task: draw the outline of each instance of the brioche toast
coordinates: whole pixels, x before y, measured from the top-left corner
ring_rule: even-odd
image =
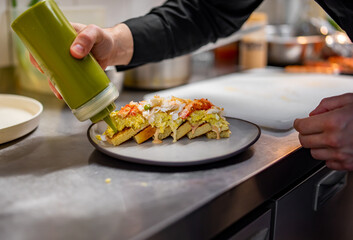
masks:
[[[109,125],[104,133],[108,142],[113,145],[117,146],[132,138],[139,144],[143,143],[152,138],[154,143],[162,143],[163,139],[168,137],[172,137],[174,143],[186,135],[190,140],[203,135],[210,139],[215,139],[226,138],[230,136],[229,124],[222,115],[223,108],[214,106],[208,99],[198,99],[192,100],[173,97],[169,98],[163,98],[156,96],[152,99],[139,102],[131,102],[123,107],[119,111],[111,112],[111,117],[118,130],[115,134]]]
[[[131,128],[133,127],[125,128],[122,131],[118,132],[111,137],[106,136],[107,141],[112,144],[116,146],[121,144],[126,141],[135,136],[142,130],[148,126],[148,124],[146,124],[141,127],[142,128],[137,129]]]

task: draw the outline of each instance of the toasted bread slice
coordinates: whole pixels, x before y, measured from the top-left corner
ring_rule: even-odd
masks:
[[[220,134],[220,138],[229,138],[231,134],[231,132],[228,128],[228,130],[221,131]],[[211,131],[206,133],[207,138],[212,139],[217,139],[217,133],[215,131]]]
[[[159,133],[158,135],[158,139],[161,140],[162,140],[168,137],[172,132],[172,131],[171,127],[167,127],[167,129],[166,127],[163,133]]]
[[[144,142],[150,138],[155,134],[156,130],[157,129],[153,127],[149,125],[149,126],[144,129],[138,133],[134,136],[134,140],[139,144]]]
[[[140,129],[126,128],[119,132],[118,132],[111,137],[112,138],[106,137],[107,141],[115,146],[117,146],[133,137],[134,136],[143,129],[148,126],[148,124],[144,124]]]
[[[209,123],[205,123],[201,125],[196,128],[195,131],[191,131],[187,133],[188,138],[191,139],[202,135],[207,133],[208,132],[212,130],[212,128],[210,124]]]
[[[177,130],[175,135],[174,142],[178,140],[184,136],[192,130],[192,127],[190,123],[188,122],[184,122]]]
[[[224,125],[220,128],[215,126],[212,126],[212,132],[211,130],[208,134],[207,132],[207,137],[210,139],[218,139],[228,137],[230,136],[231,132],[228,125]]]

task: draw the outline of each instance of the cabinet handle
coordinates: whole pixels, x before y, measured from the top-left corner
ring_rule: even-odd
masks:
[[[314,203],[314,211],[318,211],[323,205],[337,193],[343,189],[346,186],[347,182],[347,177],[348,173],[345,171],[335,171],[333,170],[322,178],[316,185]]]

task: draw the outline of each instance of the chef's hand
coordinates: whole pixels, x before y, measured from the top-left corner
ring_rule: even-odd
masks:
[[[313,158],[326,161],[327,167],[338,170],[344,170],[353,171],[353,92],[341,95],[323,99],[320,103],[309,115],[309,117],[301,119],[296,119],[294,123],[294,127],[299,133],[299,138],[300,142],[304,148],[310,148]]]
[[[110,65],[127,65],[131,60],[133,53],[133,40],[132,33],[126,24],[119,24],[111,28],[101,28],[94,25],[85,25],[77,23],[71,23],[77,32],[78,34],[70,48],[70,52],[72,56],[80,60],[91,52],[97,61],[103,69]],[[49,80],[49,85],[56,96],[61,100],[62,97]],[[33,65],[39,69],[43,73],[37,62],[35,60],[31,54],[30,59]]]
[[[119,24],[112,28],[101,28],[94,25],[85,25],[77,23],[72,23],[73,26],[78,33],[77,37],[71,45],[70,52],[73,57],[80,59],[86,56],[90,51],[103,69],[110,65],[127,65],[131,60],[133,53],[133,38],[130,29],[124,24]]]

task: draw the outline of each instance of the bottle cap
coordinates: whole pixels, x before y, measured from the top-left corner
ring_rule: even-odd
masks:
[[[95,120],[95,116],[108,107],[118,98],[119,94],[118,90],[116,88],[113,84],[114,83],[109,83],[108,87],[106,88],[97,95],[87,102],[76,109],[72,109],[72,112],[76,117],[79,121],[84,121],[88,119],[94,118]]]

